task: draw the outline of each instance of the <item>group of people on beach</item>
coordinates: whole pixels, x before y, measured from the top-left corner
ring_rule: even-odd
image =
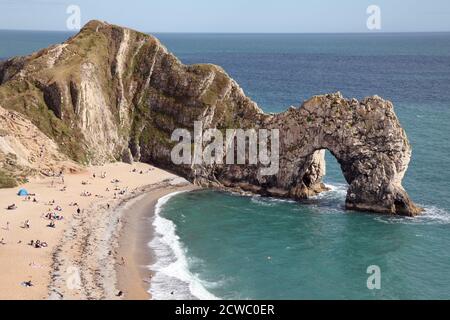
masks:
[[[32,240],[27,244],[35,248],[44,248],[48,247],[48,244],[46,242],[42,242],[39,240],[33,241],[35,240]]]
[[[142,175],[143,173],[144,175],[144,171],[142,170],[137,171],[139,170],[135,168],[133,168],[131,172],[134,173],[138,173]],[[151,172],[155,170],[155,168],[150,168],[146,171],[149,172]]]
[[[48,220],[47,227],[52,229],[56,228],[56,222],[64,220],[64,216],[62,215],[63,209],[61,205],[57,204],[55,200],[52,200],[43,204],[51,207],[48,211],[42,214],[41,219]],[[32,239],[26,244],[30,246],[35,249],[41,249],[49,247],[49,244],[45,241],[38,239]],[[20,191],[17,196],[23,196],[23,202],[31,202],[35,204],[40,204],[35,194],[27,193],[25,197]],[[27,230],[31,229],[31,223],[29,219],[27,219],[20,224],[20,228]],[[14,211],[19,209],[20,204],[13,203],[4,208],[9,211]],[[28,288],[35,286],[31,280],[22,281],[21,285]],[[10,231],[10,225],[9,220],[2,229],[5,231]],[[64,184],[65,183],[62,171],[59,175],[53,175],[53,177],[61,177],[61,183]],[[8,243],[3,236],[0,241],[0,245],[7,245]],[[76,202],[72,205],[77,207],[77,212],[80,214],[81,210]],[[67,186],[65,184],[60,191],[67,191]],[[52,178],[51,187],[54,187],[54,178]],[[18,240],[17,244],[21,244],[23,242]],[[34,262],[29,265],[34,265]]]
[[[55,229],[60,221],[64,220],[63,212],[65,212],[62,206],[53,200],[47,202],[39,201],[35,194],[29,194],[21,199],[25,202],[31,202],[35,204],[45,205],[49,207],[47,211],[41,214],[41,219],[45,220],[46,222],[45,226],[52,229]],[[129,193],[128,186],[119,186],[121,183],[120,179],[114,178],[110,182],[112,186],[106,188],[107,193],[114,191],[113,195],[115,200]],[[51,177],[51,188],[56,187],[55,184],[61,184],[59,190],[63,192],[67,191],[67,188],[62,170],[59,174],[53,174]],[[26,243],[29,246],[35,249],[41,249],[50,247],[50,243],[41,238],[42,239],[33,239]],[[93,180],[99,178],[106,179],[107,173],[102,171],[100,175],[93,173],[91,178],[81,182],[82,185],[89,186]],[[68,205],[74,209],[74,214],[79,215],[84,213],[78,202],[74,201]],[[20,223],[19,227],[24,230],[30,230],[32,225],[30,219],[26,219]],[[19,210],[20,203],[14,203],[9,205],[5,208],[9,211]],[[9,244],[7,233],[5,233],[5,237],[0,237],[0,246]],[[33,287],[34,283],[30,280],[22,281],[21,285],[25,287]],[[79,195],[82,197],[92,197],[93,195],[90,191],[85,190]],[[9,220],[2,229],[5,231],[10,231],[11,224],[10,226]],[[133,173],[144,174],[144,170],[139,170],[135,168],[131,170]],[[112,207],[108,201],[103,207],[108,210]],[[123,257],[120,264],[125,265],[125,261]],[[103,198],[101,195],[95,195],[96,197]],[[23,242],[18,240],[17,244],[21,244]],[[124,293],[120,292],[117,296],[120,296]],[[153,169],[149,169],[148,172],[155,170]],[[135,193],[134,189],[131,193]],[[33,226],[37,224],[34,222]]]
[[[56,224],[55,221],[60,221],[65,218],[57,212],[63,212],[62,206],[56,205],[53,211],[49,209],[49,211],[41,216],[41,217],[50,221],[47,225],[47,227],[52,228],[56,228]],[[36,248],[44,248],[49,245],[44,241],[38,240],[32,240],[27,244]],[[27,230],[31,228],[30,220],[28,219],[21,223],[20,228]],[[7,207],[7,210],[15,210],[19,208],[15,203]],[[9,231],[10,223],[6,221],[6,225],[3,229],[6,231]],[[51,200],[46,204],[51,206],[55,205],[55,200]],[[31,197],[27,196],[23,201],[31,201]],[[6,243],[3,237],[0,244],[5,245]],[[33,198],[33,203],[38,203],[38,200],[35,198]],[[18,242],[21,243],[21,241]]]
[[[101,172],[100,177],[101,179],[105,179],[107,175],[107,173],[105,172]],[[96,173],[92,173],[94,174],[92,175],[94,179],[97,177]]]

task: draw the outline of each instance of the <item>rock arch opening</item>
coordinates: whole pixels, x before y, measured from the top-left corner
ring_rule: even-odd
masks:
[[[330,151],[326,150],[325,154],[326,174],[324,178],[324,182],[327,184],[333,184],[343,186],[345,185],[346,188],[348,188],[348,184],[342,172],[341,166],[337,160],[334,156]]]
[[[280,130],[280,170],[276,176],[268,177],[257,176],[258,168],[222,168],[217,180],[228,186],[236,187],[249,191],[271,196],[292,198],[298,200],[305,199],[327,190],[324,181],[327,169],[326,158],[329,159],[330,176],[348,185],[345,203],[346,209],[412,216],[419,214],[422,210],[412,202],[401,184],[404,175],[408,167],[411,155],[411,148],[406,136],[395,114],[391,103],[376,96],[359,101],[355,99],[347,100],[338,93],[324,96],[317,96],[307,101],[299,108],[291,108],[286,112],[275,115],[261,114],[261,128]]]

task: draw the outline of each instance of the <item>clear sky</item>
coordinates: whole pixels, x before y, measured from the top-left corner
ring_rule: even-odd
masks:
[[[81,23],[83,24],[92,19],[98,19],[148,32],[291,32],[297,33],[310,32],[368,32],[366,22],[369,16],[366,12],[369,5],[378,5],[381,10],[381,32],[450,31],[450,0],[283,0],[143,0],[0,0],[0,29],[57,30],[67,30],[66,21],[69,16],[66,12],[68,5],[78,5],[81,11]]]

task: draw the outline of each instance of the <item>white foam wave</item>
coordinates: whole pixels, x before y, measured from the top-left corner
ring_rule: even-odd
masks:
[[[418,205],[424,208],[424,212],[420,215],[416,217],[398,217],[380,216],[376,218],[376,220],[383,223],[392,224],[398,223],[403,224],[422,224],[426,225],[435,224],[450,224],[450,213],[443,209],[434,206]]]
[[[251,202],[257,205],[265,206],[267,207],[271,207],[275,206],[280,203],[295,203],[295,201],[287,199],[283,199],[270,197],[262,197],[258,195],[252,195],[251,198]]]
[[[443,209],[435,206],[423,205],[418,205],[423,208],[424,208],[424,212],[420,215],[414,218],[404,217],[376,216],[376,220],[385,223],[398,223],[431,224],[450,224],[450,213]],[[312,198],[315,199],[326,199],[324,200],[340,199],[345,200],[346,194],[347,196],[348,185],[344,184],[326,184],[326,187],[331,190],[322,193]]]
[[[345,199],[346,195],[347,195],[348,185],[344,184],[325,184],[325,186],[330,190],[321,193],[311,198],[316,199]]]
[[[422,216],[419,217],[419,219],[426,219],[430,221],[433,221],[442,223],[446,224],[450,223],[450,213],[445,210],[444,209],[433,206],[422,206],[425,210]]]
[[[416,217],[412,218],[406,217],[399,217],[379,216],[375,219],[384,223],[401,223],[424,224],[450,224],[450,213],[444,209],[435,206],[425,205],[418,205],[423,208],[424,208],[424,212],[420,215]],[[315,199],[322,199],[327,200],[340,199],[345,200],[346,194],[347,196],[348,185],[344,184],[326,184],[326,187],[331,190],[322,193],[312,198]]]
[[[149,268],[156,272],[151,282],[150,292],[153,298],[157,300],[188,299],[214,300],[219,299],[208,291],[204,286],[205,282],[201,281],[197,275],[193,274],[189,271],[189,263],[186,252],[181,243],[179,238],[176,234],[176,227],[174,223],[160,215],[163,206],[168,202],[170,198],[183,192],[175,192],[159,199],[155,208],[155,217],[153,223],[156,233],[155,237],[148,245],[154,250],[156,257],[156,262]]]

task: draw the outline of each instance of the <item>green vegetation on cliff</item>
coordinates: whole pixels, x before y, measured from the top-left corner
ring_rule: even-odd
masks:
[[[60,150],[74,160],[81,163],[86,163],[86,152],[82,143],[82,138],[76,130],[69,128],[68,124],[57,117],[53,111],[46,105],[42,92],[35,86],[27,81],[18,81],[14,80],[0,86],[0,104],[7,109],[19,112],[24,115],[46,135],[58,143]]]
[[[17,186],[17,184],[16,180],[9,175],[9,174],[4,171],[0,169],[0,188],[11,188]]]

